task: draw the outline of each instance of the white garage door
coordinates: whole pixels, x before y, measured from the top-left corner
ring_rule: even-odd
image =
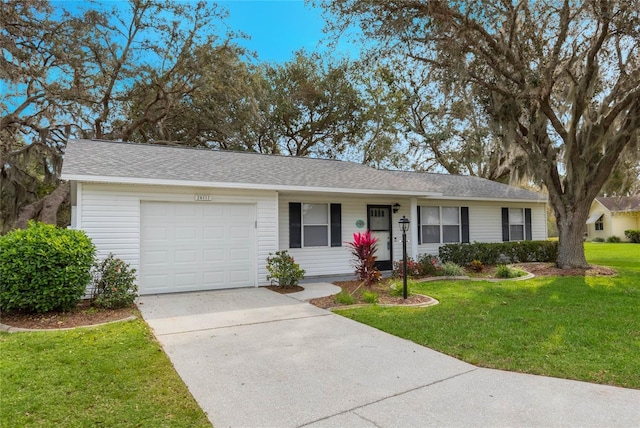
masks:
[[[255,232],[256,210],[255,205],[242,204],[141,202],[141,259],[139,276],[140,294],[150,294],[254,286],[256,263],[255,251],[256,243]]]

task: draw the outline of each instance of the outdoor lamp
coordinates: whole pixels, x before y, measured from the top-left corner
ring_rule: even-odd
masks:
[[[407,231],[408,231],[409,227],[410,220],[405,217],[407,216],[403,216],[399,221],[400,229],[405,235]]]
[[[406,233],[409,228],[410,220],[405,217],[407,216],[403,216],[399,221],[400,228],[402,232],[403,256],[403,299],[407,299],[407,249],[406,242],[407,244]]]

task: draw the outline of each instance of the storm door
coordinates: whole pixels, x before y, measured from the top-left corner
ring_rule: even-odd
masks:
[[[377,257],[376,266],[381,270],[392,270],[392,230],[391,205],[367,205],[367,216],[368,228],[371,232],[372,236],[378,238],[377,249],[376,253]]]

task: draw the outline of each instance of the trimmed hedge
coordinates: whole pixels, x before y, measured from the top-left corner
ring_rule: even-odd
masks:
[[[95,253],[95,246],[83,231],[56,228],[55,226],[42,223],[30,222],[26,230],[15,230],[0,238],[0,310],[9,312],[20,311],[41,313],[56,310],[70,310],[77,304],[86,292],[86,288],[92,279],[91,269]]]
[[[633,243],[640,243],[640,230],[626,230],[624,233],[627,238]]]
[[[558,254],[558,241],[514,241],[514,242],[458,244],[446,244],[440,247],[439,252],[439,257],[442,262],[451,262],[463,266],[470,265],[474,260],[478,260],[485,265],[493,265],[498,263],[537,262],[555,262]]]

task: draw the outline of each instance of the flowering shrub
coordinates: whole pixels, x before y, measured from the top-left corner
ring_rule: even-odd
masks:
[[[299,264],[295,263],[294,258],[288,254],[286,250],[281,251],[277,251],[274,256],[271,252],[267,260],[267,265],[266,267],[269,273],[266,280],[270,280],[272,284],[276,284],[284,288],[288,288],[296,286],[299,280],[303,278],[306,272],[300,268]]]
[[[131,268],[129,264],[111,254],[101,262],[94,265],[94,288],[92,294],[93,306],[104,308],[119,308],[131,306],[137,296],[138,287],[135,283],[136,279],[136,270]]]
[[[422,276],[420,264],[412,259],[411,257],[407,257],[407,277],[415,277]],[[403,261],[393,261],[393,276],[395,277],[402,278],[404,273],[403,266]]]
[[[414,261],[411,257],[407,257],[407,276],[410,277],[435,276],[437,274],[438,266],[438,262],[437,257],[427,254],[423,254],[419,256],[417,261]],[[393,266],[393,277],[403,278],[403,261],[394,261]]]
[[[351,252],[354,257],[353,265],[355,269],[356,276],[368,287],[380,280],[381,276],[381,272],[376,268],[375,263],[377,258],[375,255],[377,249],[376,246],[378,239],[372,236],[369,230],[364,233],[354,233],[352,242],[348,242],[347,246],[351,248]]]

